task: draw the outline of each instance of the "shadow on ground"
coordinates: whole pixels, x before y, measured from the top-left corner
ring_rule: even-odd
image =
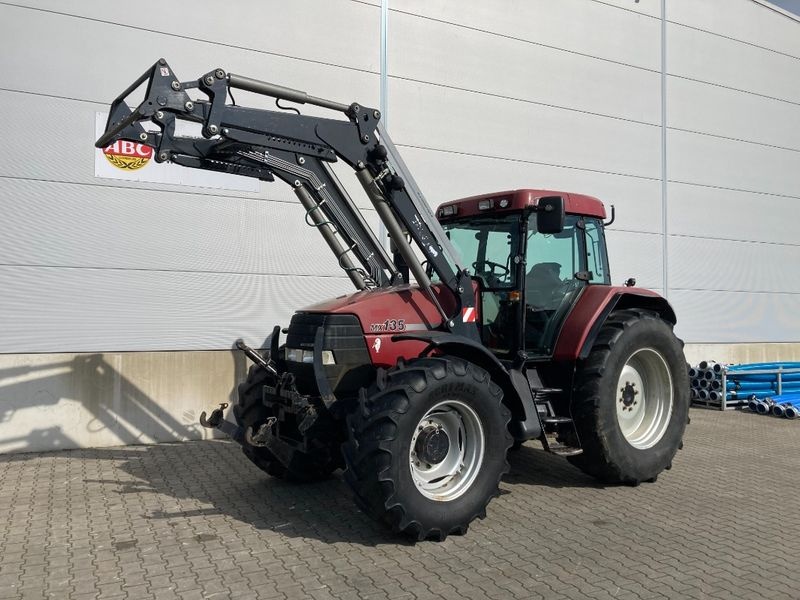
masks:
[[[147,519],[187,520],[196,517],[224,516],[261,530],[269,530],[289,537],[312,538],[327,543],[345,542],[369,546],[403,543],[403,539],[395,535],[360,511],[354,503],[349,489],[338,473],[326,481],[309,484],[292,484],[270,477],[251,464],[234,443],[215,441],[73,451],[83,459],[111,461],[101,469],[108,477],[84,480],[88,484],[102,484],[106,494],[156,494],[160,498],[147,500],[146,504],[165,507],[146,511],[142,516]],[[526,486],[554,488],[597,487],[597,483],[561,458],[534,447],[526,446],[509,454],[510,470],[501,486],[502,494],[513,493],[515,487]],[[0,461],[30,460],[30,455],[11,455]],[[69,456],[70,451],[58,455]]]

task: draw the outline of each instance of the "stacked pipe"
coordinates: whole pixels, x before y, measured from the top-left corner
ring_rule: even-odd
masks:
[[[702,361],[696,366],[689,369],[692,399],[694,403],[716,406],[722,408],[733,408],[748,405],[754,412],[796,418],[800,410],[800,362],[780,362],[725,365],[711,361]],[[798,407],[792,400],[798,400]],[[778,370],[781,372],[779,384]],[[725,388],[723,393],[723,379]]]
[[[800,368],[800,363],[794,362],[774,362],[772,363],[758,363],[734,365],[728,366],[726,370],[727,382],[726,388],[728,400],[745,400],[752,411],[761,414],[770,414],[793,419],[799,415],[794,403],[800,403],[800,372],[791,372]],[[790,372],[781,373],[779,386],[778,382],[778,370]],[[771,373],[754,373],[757,371],[774,371]]]
[[[692,401],[701,404],[717,404],[723,401],[722,394],[722,374],[724,367],[721,363],[717,363],[713,361],[701,361],[698,365],[689,368],[689,375],[691,388],[690,392]]]

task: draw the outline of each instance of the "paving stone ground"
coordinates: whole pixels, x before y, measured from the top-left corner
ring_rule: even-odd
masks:
[[[299,487],[271,479],[249,463],[233,443],[217,441],[0,456],[0,598],[204,599],[307,598],[315,599],[513,598],[624,599],[675,598],[800,598],[800,423],[742,413],[693,410],[685,445],[672,468],[655,483],[632,487],[603,487],[532,442],[511,456],[511,470],[485,520],[474,523],[467,536],[414,544],[392,536],[357,510],[341,478]]]

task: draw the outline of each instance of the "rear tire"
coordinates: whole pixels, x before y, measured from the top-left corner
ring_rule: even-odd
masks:
[[[502,390],[491,381],[487,372],[473,364],[454,357],[429,357],[415,360],[380,373],[376,383],[361,396],[358,406],[348,418],[349,440],[343,447],[346,465],[345,478],[355,493],[356,501],[365,512],[394,530],[416,538],[444,540],[449,534],[464,534],[474,519],[484,518],[487,503],[499,493],[500,477],[509,470],[505,454],[513,442],[507,428],[511,414],[502,401]]]
[[[568,460],[585,472],[605,482],[635,484],[653,480],[665,469],[669,468],[676,453],[680,447],[688,418],[689,398],[689,383],[681,341],[673,334],[672,325],[651,312],[636,310],[621,310],[611,314],[601,330],[588,358],[579,365],[576,373],[572,407],[572,415],[584,452]]]
[[[243,440],[242,449],[245,455],[259,468],[274,477],[297,483],[313,482],[326,479],[337,467],[338,448],[329,447],[321,442],[313,442],[317,447],[314,454],[296,452],[290,468],[282,464],[268,448],[252,446]],[[263,402],[263,386],[273,384],[273,378],[267,371],[257,364],[250,367],[246,381],[238,385],[239,401],[232,411],[238,425],[244,428],[251,427],[255,430],[269,418],[274,415],[274,409]]]

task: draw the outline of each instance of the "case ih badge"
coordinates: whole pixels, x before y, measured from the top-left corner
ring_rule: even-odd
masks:
[[[126,140],[118,140],[103,149],[103,153],[106,158],[111,164],[120,169],[130,171],[139,169],[145,166],[150,160],[153,154],[153,149],[145,145]]]

